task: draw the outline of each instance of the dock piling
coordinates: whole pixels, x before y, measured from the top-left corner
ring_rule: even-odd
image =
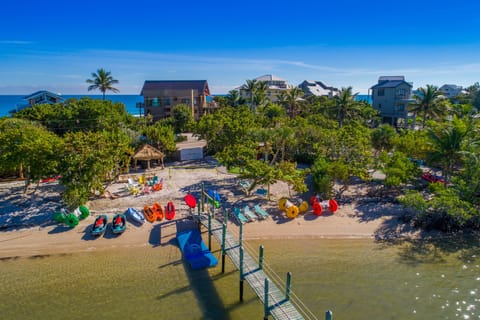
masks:
[[[264,251],[264,246],[262,245],[260,245],[259,250],[259,269],[262,270],[263,268]]]
[[[211,243],[212,232],[211,231],[211,220],[212,218],[210,214],[208,216],[208,247],[210,251],[212,250]]]
[[[239,282],[240,296],[240,301],[243,301],[244,278],[243,265],[243,261],[244,255],[243,248],[244,247],[240,246],[239,251],[240,258],[239,265],[240,283]]]
[[[285,297],[287,301],[290,299],[290,292],[291,288],[290,290],[291,284],[291,272],[287,272],[286,288],[286,292]]]
[[[325,316],[325,320],[333,320],[333,312],[331,310],[327,310]]]
[[[227,228],[226,221],[224,221],[224,222],[222,225],[222,245],[221,243],[222,249],[222,268],[221,266],[222,271],[221,271],[223,275],[225,272],[225,258],[226,252],[225,247],[225,243]]]
[[[269,283],[268,278],[265,278],[264,283],[264,320],[268,320],[269,310],[269,305],[268,307],[269,302],[268,301],[269,287]]]

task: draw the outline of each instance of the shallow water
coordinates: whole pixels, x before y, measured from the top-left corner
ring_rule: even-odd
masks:
[[[193,271],[181,261],[179,249],[171,244],[154,247],[146,246],[70,254],[1,260],[0,280],[0,310],[2,319],[84,319],[90,317],[107,319],[262,319],[264,308],[247,284],[243,303],[239,303],[239,275],[227,258],[226,273],[222,275],[220,266],[204,271]],[[457,246],[446,245],[446,242],[387,245],[374,243],[370,240],[290,240],[248,241],[245,246],[254,250],[261,244],[265,246],[266,271],[273,269],[283,279],[288,271],[292,272],[293,300],[297,295],[318,319],[323,319],[326,309],[333,309],[334,319],[480,319],[480,252],[478,240],[474,239]],[[215,243],[214,252],[220,259],[220,253]]]

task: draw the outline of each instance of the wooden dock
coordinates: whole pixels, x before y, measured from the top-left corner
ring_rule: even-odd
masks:
[[[224,247],[225,253],[240,272],[242,278],[246,280],[264,305],[264,320],[270,315],[275,319],[279,320],[288,319],[305,319],[290,301],[288,292],[282,292],[268,277],[262,269],[261,263],[256,261],[241,247],[240,240],[236,239],[227,231],[222,222],[205,214],[194,215],[199,222],[206,227],[220,244],[224,243]],[[243,285],[241,285],[240,294],[243,297]],[[222,260],[222,271],[223,269],[224,257]],[[240,264],[243,258],[243,265]],[[287,286],[287,291],[289,290],[289,286]]]

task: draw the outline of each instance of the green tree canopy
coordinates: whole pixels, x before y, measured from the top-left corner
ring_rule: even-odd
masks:
[[[57,175],[58,155],[58,149],[61,148],[62,140],[39,124],[27,120],[12,118],[6,118],[0,122],[0,167],[4,169],[13,168],[18,168],[21,177],[25,177],[25,192],[31,181],[37,181],[43,177],[48,176]]]

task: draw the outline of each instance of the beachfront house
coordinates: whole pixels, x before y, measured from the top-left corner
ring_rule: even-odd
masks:
[[[408,106],[414,101],[412,98],[412,83],[406,82],[403,76],[380,76],[378,82],[378,83],[370,88],[371,91],[373,108],[380,112],[382,123],[388,123],[394,126],[400,126],[407,127],[409,119],[415,117],[408,112]]]
[[[206,80],[147,80],[144,84],[140,95],[143,96],[144,102],[139,106],[141,114],[143,109],[143,115],[151,115],[154,121],[171,116],[173,108],[177,105],[184,104],[191,107],[193,117],[197,120],[204,114],[212,112],[217,106],[210,99],[206,99],[210,96],[210,90]]]
[[[269,100],[274,103],[278,101],[278,96],[283,90],[283,92],[291,90],[293,86],[283,79],[270,74],[268,74],[253,79],[259,82],[265,82],[267,86],[266,94]],[[247,101],[250,101],[250,93],[247,88],[245,84],[236,89],[239,91],[241,97]]]
[[[326,85],[326,84],[321,81],[310,80],[306,80],[297,86],[304,92],[304,97],[314,96],[321,97],[319,96],[324,96],[330,98],[331,98],[338,95],[340,91],[339,89],[331,86]]]
[[[439,92],[440,90],[446,98],[452,98],[457,96],[461,94],[463,89],[462,86],[460,86],[452,84],[444,84],[439,88]]]
[[[12,114],[24,109],[31,107],[35,105],[44,104],[51,104],[60,103],[64,102],[64,98],[63,98],[58,94],[53,93],[45,90],[41,90],[21,98],[24,102],[16,105],[15,109],[8,111]]]

